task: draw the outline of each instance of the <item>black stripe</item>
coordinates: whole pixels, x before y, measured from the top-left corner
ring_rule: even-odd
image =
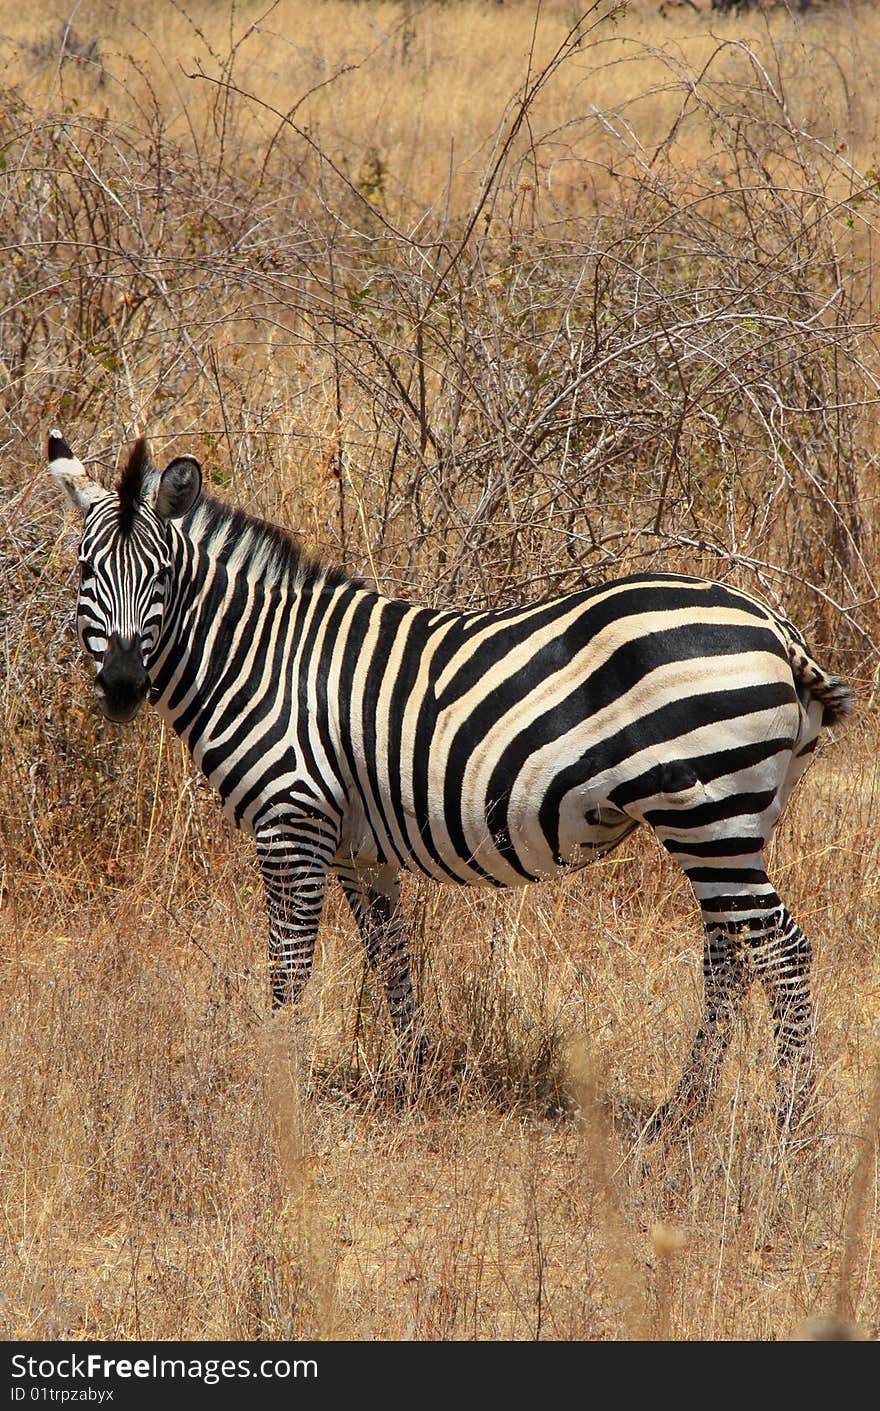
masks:
[[[367,778],[375,805],[385,822],[385,809],[392,801],[385,799],[379,782],[378,759],[380,741],[377,729],[377,714],[379,701],[396,638],[401,630],[401,625],[411,610],[406,603],[398,600],[383,601],[378,599],[380,616],[365,680],[361,708],[361,721],[364,757]],[[382,742],[387,748],[389,731]],[[372,810],[368,805],[366,814],[370,817]],[[389,837],[388,841],[393,847],[393,840]],[[386,825],[385,831],[390,832]]]
[[[430,637],[447,618],[439,618],[429,610],[418,611],[411,609],[405,624],[406,642],[401,655],[388,705],[388,729],[384,743],[390,792],[387,804],[395,819],[402,838],[409,844],[410,821],[403,807],[401,784],[404,773],[413,778],[416,772],[414,760],[402,757],[403,729],[406,710],[414,693],[419,671]],[[431,847],[428,825],[427,807],[415,815],[419,834],[429,852]]]
[[[737,882],[757,884],[768,881],[764,867],[754,868],[728,867],[721,868],[701,867],[693,867],[685,865],[684,869],[692,883],[701,882],[710,883],[720,881],[727,883]]]
[[[700,899],[701,910],[705,912],[734,914],[750,911],[768,912],[777,909],[781,903],[774,890],[764,894],[725,895],[709,896]]]
[[[329,802],[335,793],[347,793],[343,780],[343,775],[330,728],[328,712],[327,675],[321,664],[327,660],[327,635],[331,637],[331,651],[335,641],[335,627],[346,605],[358,590],[353,584],[340,588],[327,583],[306,586],[303,595],[311,610],[311,618],[305,630],[305,638],[300,642],[300,632],[291,646],[291,661],[297,652],[301,652],[298,672],[294,685],[297,697],[296,744],[301,769],[306,778],[311,779]],[[323,780],[312,745],[315,740],[319,741],[332,773],[332,780]],[[327,625],[322,652],[316,654],[315,643],[325,621]]]
[[[361,799],[368,821],[370,816],[365,785],[369,783],[370,771],[369,761],[360,759],[354,749],[352,729],[352,711],[357,669],[364,656],[364,645],[374,609],[380,598],[378,594],[363,591],[350,616],[345,641],[336,644],[337,652],[342,651],[338,682],[338,707],[340,744],[355,787]],[[376,837],[380,860],[386,860]]]
[[[645,820],[655,829],[663,827],[679,831],[708,826],[738,816],[750,814],[760,815],[775,801],[776,789],[752,793],[740,793],[687,809],[652,810],[645,813]]]
[[[668,838],[662,840],[665,848],[674,855],[681,854],[696,857],[706,857],[749,855],[760,853],[766,843],[762,837],[753,835],[735,835],[735,836],[705,840],[680,840]]]

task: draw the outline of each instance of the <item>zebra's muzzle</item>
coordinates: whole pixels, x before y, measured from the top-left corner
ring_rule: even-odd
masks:
[[[113,632],[109,639],[101,667],[95,678],[95,687],[100,707],[106,718],[117,723],[126,723],[134,718],[147,698],[151,684],[149,676],[144,665],[140,645]]]

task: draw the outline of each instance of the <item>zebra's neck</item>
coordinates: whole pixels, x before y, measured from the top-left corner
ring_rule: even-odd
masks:
[[[370,595],[370,589],[336,569],[309,559],[287,531],[206,496],[180,525],[171,525],[174,564],[171,595],[160,640],[148,667],[153,683],[153,701],[160,713],[192,749],[199,764],[200,744],[210,715],[212,736],[225,716],[225,695],[232,697],[235,680],[251,679],[265,657],[268,670],[281,632],[285,635],[287,651],[299,629],[298,603],[341,588]]]
[[[304,553],[294,535],[282,527],[260,519],[210,496],[203,496],[193,511],[182,521],[177,535],[192,558],[219,568],[223,566],[230,577],[244,574],[252,581],[260,581],[266,590],[277,588],[293,591],[320,583],[339,584],[351,581],[342,571],[312,559]]]

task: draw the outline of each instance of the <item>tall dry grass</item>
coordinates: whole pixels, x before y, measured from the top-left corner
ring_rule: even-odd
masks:
[[[879,23],[871,6],[817,6],[802,20],[778,6],[740,17],[647,4],[595,7],[579,27],[568,4],[184,4],[155,0],[139,11],[87,2],[40,21],[0,3],[0,106],[2,651],[0,794],[3,973],[0,1322],[8,1337],[173,1338],[779,1338],[830,1314],[877,1336],[877,779],[876,171]],[[247,846],[229,833],[177,743],[148,719],[123,732],[97,718],[71,628],[75,531],[42,475],[44,432],[51,421],[109,478],[124,439],[147,429],[157,455],[195,451],[220,493],[298,528],[313,547],[391,591],[440,603],[504,603],[647,565],[721,574],[784,603],[827,661],[856,683],[859,718],[824,749],[784,820],[770,863],[782,894],[814,939],[821,1075],[814,1138],[800,1149],[780,1145],[770,1123],[769,1022],[757,993],[738,1035],[715,1114],[671,1150],[633,1146],[634,1117],[668,1093],[687,1052],[700,1001],[699,915],[685,883],[647,837],[561,886],[488,898],[409,884],[405,895],[436,1052],[424,1093],[409,1110],[394,1104],[394,1044],[339,898],[330,894],[314,977],[300,1015],[268,1019],[262,899]]]

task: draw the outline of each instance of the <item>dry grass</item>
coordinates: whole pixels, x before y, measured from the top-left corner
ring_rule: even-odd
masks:
[[[814,934],[822,1080],[815,1137],[804,1151],[782,1150],[768,1121],[770,1025],[758,996],[730,1060],[718,1109],[680,1149],[635,1154],[608,1119],[626,1100],[653,1104],[669,1087],[683,1059],[699,1003],[697,924],[687,895],[650,845],[561,888],[483,900],[412,887],[429,947],[423,980],[440,1049],[427,1091],[413,1109],[397,1110],[387,1094],[393,1047],[348,924],[332,898],[316,974],[302,1016],[266,1019],[261,907],[245,860],[218,861],[204,893],[162,902],[163,867],[146,864],[123,881],[21,888],[3,914],[5,1021],[2,1041],[4,1210],[2,1274],[4,1331],[11,1337],[194,1338],[770,1338],[786,1336],[809,1315],[837,1309],[877,1336],[876,1021],[878,997],[875,806],[861,762],[877,745],[874,726],[837,750],[833,803],[817,809],[823,790],[802,789],[776,853],[787,897]],[[562,1115],[556,1085],[564,1084],[580,1115]]]
[[[545,4],[533,43],[534,6],[380,4],[145,5],[136,25],[121,8],[82,0],[62,59],[63,8],[37,32],[23,9],[1,1],[0,517],[2,943],[0,1329],[9,1338],[763,1339],[821,1335],[812,1319],[831,1314],[878,1337],[878,847],[876,314],[873,272],[880,25],[872,6],[819,6],[802,22],[777,7],[738,19],[645,2],[562,51],[571,7]],[[251,857],[155,719],[123,732],[96,718],[70,627],[73,528],[42,478],[43,437],[52,420],[108,475],[121,440],[147,428],[157,449],[194,450],[221,492],[300,528],[312,546],[395,591],[440,602],[506,602],[646,564],[720,573],[783,600],[827,660],[859,687],[859,716],[822,754],[789,808],[770,862],[782,894],[815,942],[821,1081],[814,1137],[798,1150],[780,1145],[770,1123],[769,1021],[756,993],[728,1063],[716,1112],[674,1149],[632,1149],[626,1116],[667,1094],[684,1060],[700,1004],[699,916],[687,886],[648,837],[559,886],[490,898],[410,883],[405,891],[436,1053],[425,1091],[409,1109],[394,1103],[394,1046],[339,896],[330,894],[314,980],[300,1014],[267,1018],[263,907]],[[527,73],[544,76],[527,105],[518,100]]]

